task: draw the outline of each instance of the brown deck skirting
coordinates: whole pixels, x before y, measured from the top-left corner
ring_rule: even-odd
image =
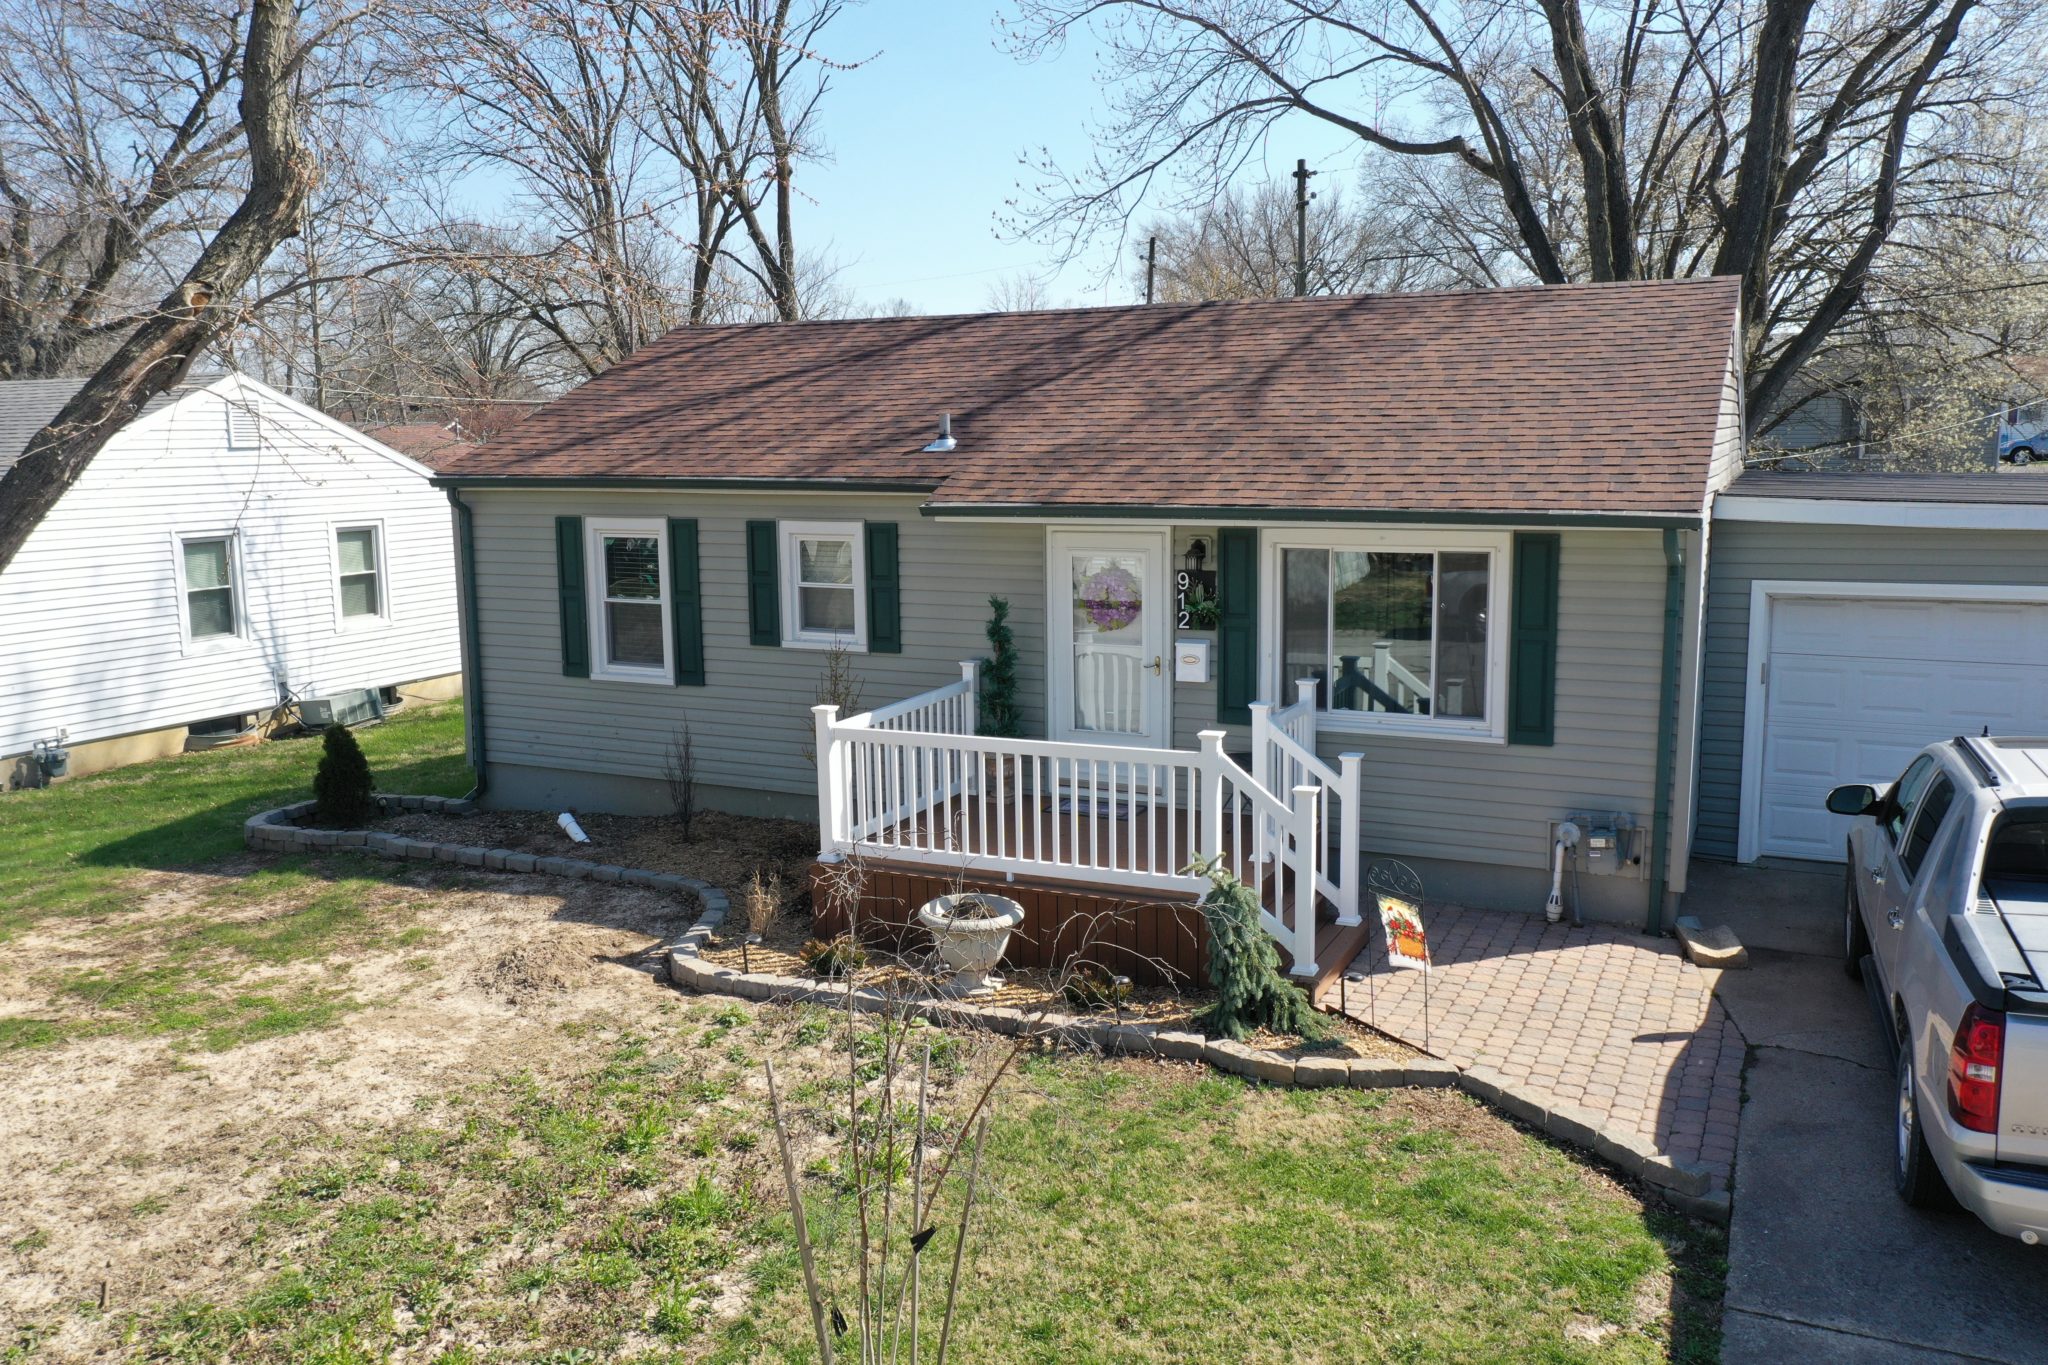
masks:
[[[860,907],[863,935],[898,940],[914,923],[917,909],[932,899],[963,890],[1006,896],[1022,904],[1026,919],[1011,939],[1003,961],[1011,969],[1056,969],[1076,961],[1092,963],[1139,984],[1185,986],[1206,982],[1207,927],[1196,898],[1054,881],[972,876],[957,880],[949,871],[868,859]],[[810,876],[814,935],[826,939],[848,931],[844,907],[834,906],[821,878],[829,866],[813,863]]]

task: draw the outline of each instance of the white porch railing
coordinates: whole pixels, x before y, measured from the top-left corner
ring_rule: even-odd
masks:
[[[1252,703],[1252,777],[1269,792],[1288,794],[1290,803],[1308,792],[1317,807],[1316,824],[1322,831],[1336,831],[1339,849],[1333,861],[1324,846],[1314,851],[1317,891],[1337,907],[1339,924],[1360,923],[1360,803],[1363,756],[1356,752],[1343,753],[1334,769],[1316,753],[1317,727],[1316,680],[1298,680],[1295,703],[1277,710],[1267,702]]]
[[[835,706],[815,706],[822,856],[869,855],[914,864],[982,873],[1046,877],[1135,890],[1200,893],[1207,880],[1184,872],[1195,861],[1220,855],[1234,875],[1261,893],[1261,924],[1290,951],[1294,975],[1314,975],[1317,891],[1355,883],[1355,873],[1332,879],[1321,824],[1326,803],[1312,784],[1278,796],[1224,754],[1224,731],[1204,731],[1197,751],[975,736],[976,666],[965,664],[961,681],[878,710],[841,719]]]

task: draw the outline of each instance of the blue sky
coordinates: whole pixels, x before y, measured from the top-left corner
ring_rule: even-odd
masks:
[[[1096,54],[1085,44],[1074,44],[1058,59],[1026,65],[999,47],[998,17],[1005,8],[988,0],[872,0],[851,6],[833,23],[824,45],[836,58],[873,60],[837,77],[818,116],[832,159],[800,174],[799,245],[804,250],[824,249],[843,266],[842,283],[861,299],[877,303],[900,296],[928,313],[983,309],[991,284],[1011,274],[1051,274],[1051,250],[1043,243],[998,240],[997,215],[1025,173],[1018,156],[1042,145],[1065,167],[1083,166],[1090,151],[1090,124],[1105,111]],[[1295,120],[1268,143],[1263,163],[1247,167],[1246,178],[1283,177],[1301,155],[1327,174],[1326,183],[1350,180],[1356,152],[1344,135],[1307,120]],[[1093,260],[1071,265],[1050,283],[1053,302],[1081,304],[1131,302],[1130,275],[1122,269],[1105,286],[1096,280],[1107,257],[1099,251]]]

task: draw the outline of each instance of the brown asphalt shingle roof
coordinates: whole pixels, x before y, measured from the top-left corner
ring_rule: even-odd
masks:
[[[934,509],[1001,505],[1697,514],[1702,507],[1736,325],[1736,280],[1705,280],[679,329],[533,415],[490,445],[446,458],[448,477],[774,479],[904,483],[930,489]],[[923,453],[943,412],[952,412],[957,451]]]

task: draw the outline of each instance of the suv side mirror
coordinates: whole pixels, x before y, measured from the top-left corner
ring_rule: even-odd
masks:
[[[1878,794],[1872,786],[1858,784],[1840,786],[1831,790],[1826,800],[1826,810],[1836,814],[1851,816],[1859,816],[1871,813],[1879,802]]]

